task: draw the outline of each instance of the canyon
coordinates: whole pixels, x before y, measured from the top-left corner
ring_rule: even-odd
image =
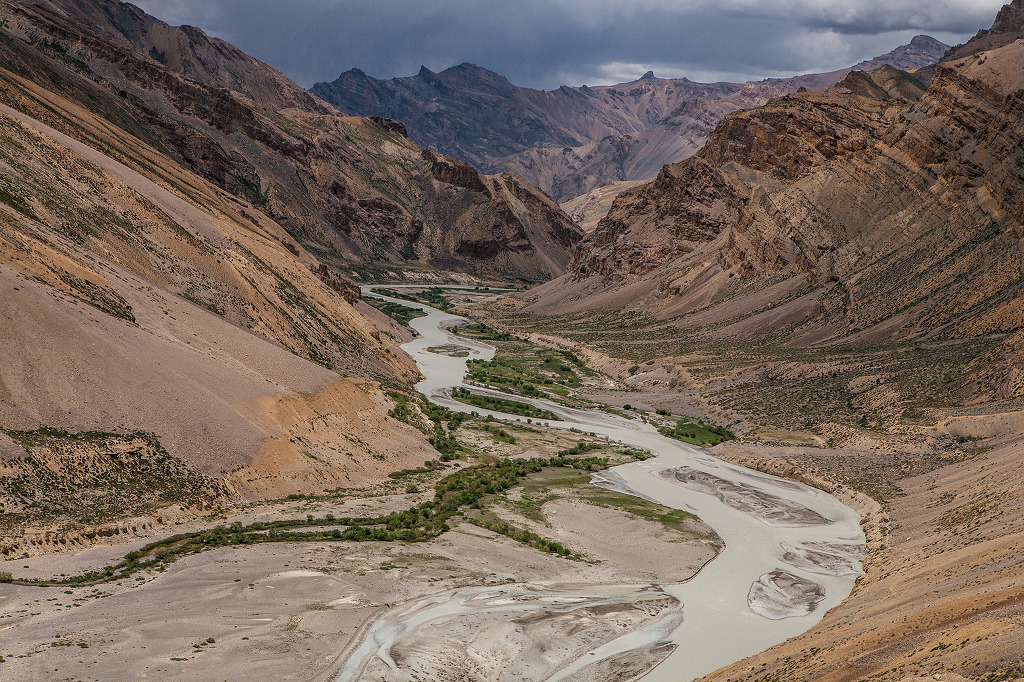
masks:
[[[522,89],[472,63],[383,82],[356,70],[307,92],[271,66],[192,26],[170,26],[118,0],[0,0],[0,669],[19,675],[215,677],[214,650],[229,671],[306,679],[335,679],[368,634],[469,606],[462,636],[440,624],[397,637],[391,664],[439,675],[450,654],[475,675],[523,664],[538,677],[605,676],[620,662],[634,679],[673,660],[668,635],[694,596],[680,598],[687,586],[715,580],[713,557],[755,552],[764,565],[732,596],[751,619],[806,624],[721,663],[705,680],[1014,680],[1024,678],[1024,0],[1005,5],[990,28],[952,49],[928,37],[843,71],[733,85],[646,76],[620,85]],[[417,310],[423,303],[472,320],[463,330],[430,330]],[[773,529],[752,540],[725,525],[716,536],[719,507]],[[662,462],[620,430],[695,459]],[[535,642],[555,632],[561,657],[543,669]],[[431,366],[468,366],[470,375],[431,384]],[[590,585],[580,608],[565,606],[567,584]],[[655,632],[642,648],[616,650],[623,637]],[[603,659],[576,676],[573,660],[599,650]],[[390,287],[384,304],[360,289],[369,283]],[[808,539],[775,536],[778,527],[812,529]],[[395,669],[384,657],[366,664],[384,676]],[[821,501],[834,498],[853,512],[836,515]],[[828,535],[832,519],[844,523],[843,540]]]

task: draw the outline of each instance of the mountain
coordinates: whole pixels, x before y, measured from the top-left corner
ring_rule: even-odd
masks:
[[[0,515],[0,552],[9,556],[67,540],[80,530],[173,506],[194,510],[379,482],[396,470],[418,467],[438,454],[420,431],[388,416],[395,400],[385,390],[410,386],[420,375],[398,343],[405,331],[364,302],[350,276],[414,272],[427,279],[456,271],[501,281],[537,282],[561,273],[582,233],[543,193],[511,173],[484,177],[464,164],[415,145],[395,121],[343,116],[267,65],[193,27],[171,27],[118,0],[5,2],[0,3],[0,277],[5,295],[0,305]]]
[[[614,181],[652,178],[662,166],[682,159],[699,149],[716,123],[729,112],[753,106],[799,89],[819,90],[838,82],[850,69],[761,82],[701,84],[684,79],[662,79],[649,72],[636,81],[613,86],[567,87],[545,92],[516,86],[503,77],[473,64],[461,64],[436,74],[423,67],[415,77],[376,80],[357,68],[346,72],[333,82],[313,85],[312,92],[347,113],[385,116],[404,122],[414,140],[489,172],[511,170],[535,183],[560,203]],[[922,67],[937,61],[948,47],[928,36],[917,36],[910,44],[852,68],[872,68],[886,64],[902,69]]]
[[[511,181],[536,199],[527,203],[538,213],[523,213],[524,203],[506,189],[510,181],[483,176],[456,161],[427,152],[408,139],[402,126],[383,119],[343,117],[271,67],[193,27],[170,27],[129,4],[110,0],[90,3],[67,0],[40,0],[31,3],[5,2],[6,23],[1,54],[12,71],[100,114],[224,190],[247,200],[324,259],[326,265],[357,272],[365,261],[454,269],[503,280],[540,281],[560,273],[580,233],[543,196],[520,180]],[[510,256],[484,256],[478,246],[481,229],[509,239]]]
[[[851,70],[870,71],[886,65],[903,71],[912,71],[929,66],[940,60],[951,47],[929,36],[919,35],[911,39],[910,43],[900,46],[888,53],[859,63],[853,66]]]
[[[1012,150],[1021,133],[1015,97],[1020,46],[1013,42],[979,57],[941,63],[928,89],[912,75],[885,66],[870,73],[855,71],[827,92],[793,94],[726,117],[699,153],[683,162],[665,167],[654,182],[624,192],[582,247],[564,279],[595,296],[554,306],[559,310],[612,305],[615,289],[629,285],[634,298],[642,282],[647,295],[635,304],[662,317],[690,316],[719,319],[712,337],[786,338],[796,345],[920,338],[959,338],[981,334],[1016,332],[1022,292],[1017,285],[1014,239],[1020,220],[1015,198],[1022,182]],[[552,288],[567,293],[563,282]]]
[[[706,680],[1014,679],[1024,648],[1014,628],[1003,626],[1019,613],[1024,591],[1017,574],[1024,523],[1019,496],[1024,448],[1021,425],[1024,390],[1024,96],[1024,0],[1004,6],[992,28],[942,58],[930,80],[889,67],[853,72],[827,91],[791,94],[724,118],[697,155],[665,167],[654,181],[619,194],[608,214],[587,237],[565,276],[494,308],[496,317],[511,331],[542,330],[550,343],[598,358],[635,389],[629,403],[709,418],[744,434],[740,443],[713,448],[715,456],[814,484],[857,506],[869,542],[864,572],[851,595],[804,634],[707,676]]]

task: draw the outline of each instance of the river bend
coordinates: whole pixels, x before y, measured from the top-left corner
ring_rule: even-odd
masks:
[[[659,621],[594,649],[548,679],[553,681],[572,678],[584,667],[623,652],[664,642],[676,645],[670,655],[643,678],[647,682],[686,682],[766,649],[810,628],[852,591],[865,541],[857,514],[823,491],[724,462],[693,446],[660,435],[651,425],[594,410],[572,409],[547,401],[507,396],[554,412],[564,421],[548,423],[551,427],[568,429],[573,427],[654,452],[654,458],[615,467],[594,477],[595,483],[694,513],[713,528],[725,543],[725,549],[688,582],[659,586],[682,603],[682,617]],[[401,347],[415,359],[424,378],[415,388],[434,402],[457,411],[474,411],[506,419],[520,418],[464,405],[450,398],[452,387],[463,386],[467,359],[492,359],[494,347],[451,335],[445,330],[468,320],[416,303],[381,296],[365,285],[362,293],[427,312],[409,323],[420,336]],[[495,609],[486,588],[466,588],[425,598],[390,610],[373,625],[349,657],[337,681],[359,680],[369,657],[379,656],[387,663],[390,645],[420,623],[466,612],[470,608]],[[517,602],[515,609],[546,608],[566,597],[564,585],[556,591],[532,585],[530,599]],[[577,600],[629,598],[643,586],[623,586],[617,590],[580,585]],[[429,347],[455,344],[469,348],[470,357],[458,358],[428,352]]]

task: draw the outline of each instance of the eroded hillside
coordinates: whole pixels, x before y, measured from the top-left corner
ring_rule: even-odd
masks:
[[[87,112],[4,72],[5,92],[56,112],[156,172],[152,181],[109,156],[5,106],[0,114],[4,134],[0,162],[4,165],[0,271],[10,294],[4,298],[2,421],[9,433],[48,429],[72,433],[151,434],[167,454],[203,476],[227,482],[224,494],[254,497],[382,476],[388,468],[426,457],[431,451],[419,435],[386,417],[388,401],[372,378],[395,384],[416,377],[415,368],[393,340],[358,312],[352,290],[321,278],[321,265],[268,218]],[[29,453],[16,436],[7,435],[3,455],[15,464]],[[300,440],[318,413],[324,432],[308,440]],[[334,439],[351,444],[347,453],[327,444]],[[77,471],[71,454],[65,472],[72,481]],[[67,450],[67,439],[57,438],[57,450]]]
[[[35,3],[5,2],[5,26],[0,37],[0,53],[13,72],[94,112],[270,217],[327,264],[351,274],[368,261],[415,266],[438,266],[505,280],[538,281],[559,275],[580,232],[537,192],[539,212],[525,214],[511,206],[506,195],[470,168],[420,149],[395,122],[342,116],[267,65],[192,27],[171,27],[118,0],[84,3],[64,0]],[[469,256],[475,236],[463,239],[461,234],[497,225],[506,233],[535,235],[540,229],[545,239],[515,245],[518,260],[511,270],[506,261]],[[81,135],[73,125],[61,129],[73,137]]]
[[[1022,108],[1024,41],[1020,40],[1024,5],[1018,0],[1002,9],[991,30],[950,51],[932,74],[909,74],[890,68],[852,74],[822,93],[796,93],[726,117],[696,156],[665,168],[654,182],[625,191],[582,245],[566,276],[493,310],[499,324],[549,334],[535,337],[586,356],[637,390],[630,404],[709,416],[741,434],[741,441],[713,448],[723,458],[846,494],[852,488],[876,501],[861,507],[871,550],[854,594],[806,634],[706,677],[715,680],[1007,680],[1020,678],[1021,542],[1020,477],[1022,384],[1021,196],[1024,184]]]
[[[728,116],[696,157],[666,168],[653,183],[625,192],[586,240],[564,280],[536,291],[534,311],[573,316],[604,314],[625,305],[649,319],[661,338],[777,347],[837,347],[850,344],[953,343],[984,339],[998,345],[1003,336],[1018,333],[1023,294],[1019,286],[1021,172],[1018,159],[1021,137],[1018,65],[1024,61],[1024,43],[1015,42],[979,55],[941,64],[926,93],[920,81],[885,67],[869,75],[854,73],[829,92],[793,94],[758,108]],[[1015,396],[1004,379],[984,372],[951,399],[968,401]],[[1006,352],[991,351],[1005,363],[1016,344],[1006,336]]]
[[[60,2],[3,3],[0,30],[0,277],[3,283],[0,336],[0,508],[4,555],[41,552],[152,524],[157,508],[165,519],[246,501],[364,486],[438,456],[422,432],[387,415],[395,403],[386,391],[407,386],[419,376],[387,319],[361,301],[349,275],[412,264],[429,275],[441,267],[503,280],[538,281],[560,273],[581,233],[548,198],[512,174],[490,177],[413,144],[396,122],[340,116],[273,69],[196,29],[168,27],[129,4]]]

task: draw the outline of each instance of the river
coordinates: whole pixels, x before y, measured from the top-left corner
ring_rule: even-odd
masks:
[[[617,466],[594,477],[597,483],[694,513],[713,528],[725,543],[725,549],[688,582],[660,586],[682,603],[682,617],[672,621],[668,629],[664,620],[603,645],[550,677],[551,682],[567,678],[587,665],[621,652],[664,641],[677,645],[673,652],[642,679],[648,682],[685,682],[742,659],[807,630],[849,594],[859,573],[864,540],[859,515],[823,491],[724,462],[702,450],[662,435],[648,424],[593,410],[570,409],[551,402],[510,396],[516,400],[533,403],[558,415],[563,421],[549,423],[550,427],[567,429],[573,427],[653,452],[653,459]],[[401,347],[415,359],[424,378],[415,388],[438,404],[460,412],[474,409],[450,398],[451,388],[462,385],[468,359],[493,358],[493,347],[451,335],[445,329],[467,320],[420,304],[380,296],[368,285],[362,293],[423,310],[428,314],[409,323],[420,336]],[[368,657],[379,656],[386,661],[390,644],[419,623],[468,611],[495,608],[486,588],[465,588],[419,600],[385,613],[350,656],[337,682],[359,679]],[[576,596],[580,600],[628,598],[632,587],[623,587],[617,594],[581,585]],[[428,352],[428,348],[453,343],[470,348],[469,358],[458,358]],[[534,608],[548,608],[565,598],[564,589],[555,595],[538,588]],[[479,413],[514,420],[519,418],[476,408]]]

